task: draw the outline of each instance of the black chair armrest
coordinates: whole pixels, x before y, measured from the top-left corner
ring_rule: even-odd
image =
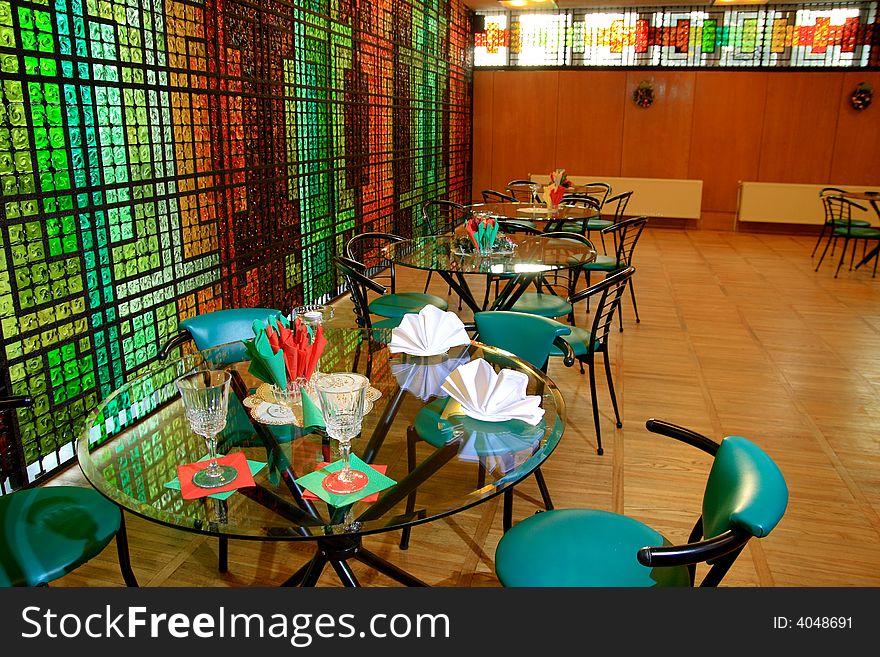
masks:
[[[180,330],[179,333],[169,340],[158,353],[158,360],[165,360],[172,350],[184,344],[191,339],[191,334],[185,330]]]
[[[0,398],[0,411],[4,411],[24,407],[29,407],[33,405],[33,399],[29,396],[20,395],[16,396],[9,396]]]
[[[706,436],[662,420],[652,419],[646,420],[646,427],[649,431],[675,439],[700,449],[713,456],[717,453],[720,445]]]
[[[644,547],[638,550],[637,559],[643,565],[649,567],[671,567],[687,565],[714,560],[743,547],[752,537],[751,533],[733,528],[713,538],[698,542],[674,546],[660,546]]]
[[[566,367],[570,367],[574,364],[576,357],[570,344],[564,340],[562,336],[558,336],[554,338],[553,344],[563,351],[563,363]]]

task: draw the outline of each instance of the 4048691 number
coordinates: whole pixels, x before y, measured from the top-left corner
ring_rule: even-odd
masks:
[[[852,617],[844,617],[806,616],[797,618],[794,624],[798,629],[852,629]]]

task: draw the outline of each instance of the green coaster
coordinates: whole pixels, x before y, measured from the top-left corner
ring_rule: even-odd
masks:
[[[267,465],[267,463],[249,460],[247,460],[248,466],[252,475],[255,475]],[[234,494],[236,490],[222,492],[209,494],[207,497],[223,500],[227,499]],[[164,484],[164,487],[175,490],[180,490],[180,484],[179,480],[176,476],[174,479]],[[205,461],[209,458],[207,454],[198,460],[201,461]]]
[[[332,506],[339,507],[351,504],[380,491],[395,485],[396,481],[376,471],[356,455],[350,455],[350,468],[368,475],[368,484],[362,489],[353,493],[340,495],[329,492],[323,487],[322,483],[325,476],[342,468],[341,460],[336,461],[320,469],[296,479],[298,484]]]

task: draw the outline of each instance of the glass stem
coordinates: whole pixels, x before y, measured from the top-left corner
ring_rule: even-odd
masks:
[[[350,467],[350,441],[342,441],[340,444],[340,448],[342,464],[342,468],[340,472],[339,479],[344,482],[351,482],[353,479]]]
[[[205,440],[208,451],[208,461],[209,461],[207,469],[211,476],[219,476],[220,470],[217,461],[217,440],[216,435],[209,437],[205,437]]]

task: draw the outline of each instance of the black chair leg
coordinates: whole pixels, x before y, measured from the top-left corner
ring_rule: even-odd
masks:
[[[838,278],[839,271],[845,261],[845,257],[848,246],[849,237],[844,238],[844,243],[841,251],[840,258],[837,268],[835,272],[834,278]]]
[[[415,441],[416,441],[414,428],[411,426],[407,428],[406,436],[407,448],[407,472],[412,472],[416,467]],[[402,531],[399,547],[402,550],[407,550],[411,533],[411,526],[406,526]],[[407,498],[405,510],[406,514],[412,514],[415,508],[416,494],[414,489]]]
[[[127,587],[138,587],[139,585],[131,565],[129,547],[124,515],[124,513],[120,508],[120,526],[116,536],[117,551],[121,574]]]
[[[504,491],[503,498],[503,532],[505,533],[512,527],[512,520],[513,492],[512,488],[509,488]]]
[[[540,467],[534,473],[539,490],[546,510],[552,510],[554,508],[547,485]]]
[[[595,377],[594,359],[591,354],[588,364],[591,394],[594,422],[597,440],[597,453],[601,456],[604,452],[601,443],[601,438],[600,421],[598,407]]]
[[[424,293],[426,293],[427,294],[433,271],[429,271],[426,281],[424,289]]]
[[[218,571],[221,573],[228,573],[228,538],[220,535],[218,543]]]
[[[631,277],[628,282],[630,292],[633,306],[636,320],[636,323],[640,323],[640,318],[638,312],[635,294],[634,291],[634,285],[632,277]]]
[[[811,254],[811,258],[814,256],[824,236],[829,225],[826,222],[823,226],[813,250]]]
[[[616,420],[616,426],[621,429],[622,423],[620,417],[613,381],[609,358],[607,352],[603,356],[604,363],[609,389],[611,399]]]

